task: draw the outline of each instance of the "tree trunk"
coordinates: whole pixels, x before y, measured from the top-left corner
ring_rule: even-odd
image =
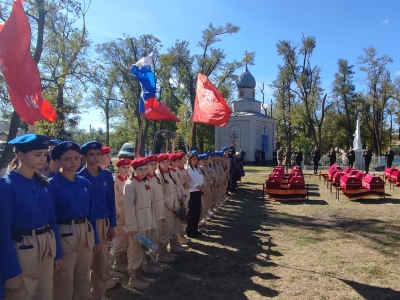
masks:
[[[64,104],[63,91],[64,93],[63,87],[64,86],[60,84],[56,87],[58,88],[57,101],[57,112],[58,124],[57,133],[57,138],[63,141],[64,140],[65,128],[65,116],[63,110]]]
[[[140,152],[141,156],[143,157],[147,156],[145,155],[146,143],[146,139],[148,132],[148,131],[150,124],[149,120],[146,119],[145,124],[144,131],[142,136],[142,140]]]
[[[106,145],[108,146],[110,145],[109,138],[110,125],[109,118],[109,111],[107,108],[105,111],[106,130]]]

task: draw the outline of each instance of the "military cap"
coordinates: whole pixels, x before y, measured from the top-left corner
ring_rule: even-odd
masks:
[[[57,145],[56,145],[51,154],[51,157],[53,160],[60,159],[63,154],[69,150],[72,150],[77,152],[80,153],[80,148],[78,144],[74,142],[70,141],[65,141],[67,142],[62,142]]]
[[[48,137],[43,135],[33,134],[27,134],[25,135],[19,136],[8,142],[10,145],[14,145],[16,151],[19,151],[24,153],[35,150],[45,150],[49,148],[49,143],[50,141]]]
[[[106,146],[102,146],[101,151],[101,153],[102,155],[111,153],[111,151],[110,147]]]
[[[146,157],[148,161],[148,162],[152,162],[157,161],[157,155],[153,154],[152,154],[150,155],[149,155]]]
[[[161,162],[165,160],[169,160],[169,155],[167,154],[161,154],[157,156],[157,162]]]
[[[81,146],[80,151],[81,154],[86,155],[89,150],[96,149],[101,150],[102,148],[102,144],[100,142],[94,141],[89,141]]]
[[[127,158],[123,158],[119,160],[118,160],[116,164],[117,168],[118,167],[125,165],[130,165],[132,161],[133,160],[131,160]]]
[[[131,162],[131,166],[134,168],[137,168],[148,164],[148,160],[144,157],[140,157],[135,159]]]
[[[50,140],[49,145],[49,146],[53,145],[57,145],[61,143],[63,141],[56,139],[52,139],[54,140]]]

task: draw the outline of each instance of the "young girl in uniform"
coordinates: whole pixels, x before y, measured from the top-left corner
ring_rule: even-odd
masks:
[[[113,271],[118,271],[124,273],[129,272],[127,265],[128,236],[126,234],[123,227],[125,226],[125,216],[123,202],[123,192],[124,186],[130,174],[131,164],[132,160],[125,158],[119,160],[116,164],[118,170],[118,174],[114,178],[114,182],[115,198],[117,218],[116,236],[113,241],[114,243],[113,251],[114,261],[112,268]]]
[[[163,248],[163,253],[171,257],[177,258],[176,254],[171,253],[166,250],[167,244],[172,240],[174,227],[174,211],[179,210],[179,203],[175,195],[176,194],[175,187],[175,179],[171,175],[169,169],[170,162],[168,154],[160,154],[157,158],[158,166],[158,170],[156,170],[156,176],[160,179],[164,195],[165,215],[165,219],[162,223],[162,231],[161,244]]]
[[[161,183],[161,179],[156,176],[155,172],[157,169],[157,155],[150,155],[146,157],[148,161],[148,172],[147,176],[150,188],[151,188],[152,202],[152,210],[154,215],[155,221],[155,228],[151,230],[150,239],[154,244],[158,246],[157,260],[155,264],[156,268],[166,269],[169,267],[163,263],[170,263],[176,260],[172,257],[169,257],[166,252],[167,251],[166,247],[161,243],[162,233],[162,223],[165,218],[164,195]],[[145,265],[145,272],[153,273],[152,263],[150,262]]]
[[[37,170],[38,173],[48,178],[49,178],[50,172],[50,168],[49,164],[51,160],[50,154],[48,154],[47,157],[46,162],[43,166],[43,167]]]
[[[151,189],[147,182],[148,162],[146,158],[136,158],[131,164],[134,170],[134,174],[131,179],[127,181],[124,187],[124,196],[123,201],[125,217],[126,229],[125,229],[129,237],[128,246],[128,266],[130,274],[129,284],[127,285],[131,288],[142,289],[146,289],[156,280],[143,276],[143,266],[145,262],[145,256],[143,250],[140,245],[135,239],[135,235],[138,234],[145,236],[146,238],[150,238],[151,229],[154,228],[154,218],[152,210]]]
[[[45,136],[34,134],[26,134],[10,141],[9,144],[14,145],[16,151],[18,163],[12,162],[13,167],[4,178],[0,179],[1,200],[0,205],[0,227],[2,232],[0,236],[0,244],[5,254],[1,257],[3,268],[2,278],[5,282],[5,299],[13,299],[27,300],[34,299],[53,300],[53,272],[62,266],[62,254],[59,235],[50,188],[47,180],[35,171],[43,166],[47,159],[49,139]]]
[[[54,175],[50,181],[57,221],[61,238],[61,245],[63,256],[63,265],[54,275],[53,300],[86,300],[89,285],[90,271],[90,265],[93,257],[93,253],[97,253],[100,249],[97,232],[96,223],[96,216],[91,183],[75,173],[80,165],[80,149],[79,145],[73,142],[62,142],[55,146],[51,155],[52,159],[61,167],[59,172]]]

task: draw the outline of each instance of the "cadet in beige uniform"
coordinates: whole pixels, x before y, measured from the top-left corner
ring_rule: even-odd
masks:
[[[163,221],[166,217],[164,202],[164,195],[161,183],[161,179],[156,176],[155,172],[157,169],[157,155],[150,155],[146,157],[148,161],[148,172],[147,176],[151,190],[152,194],[152,209],[155,220],[155,228],[151,230],[150,239],[154,244],[158,246],[157,260],[155,264],[157,268],[167,269],[169,267],[163,263],[170,263],[176,259],[167,255],[167,246],[161,243],[163,226]],[[144,270],[147,272],[147,269]]]
[[[127,265],[127,257],[128,241],[128,237],[123,227],[125,226],[125,216],[123,202],[123,192],[124,186],[129,176],[131,167],[130,165],[132,161],[129,159],[125,158],[119,160],[116,164],[118,170],[118,174],[114,178],[114,182],[115,198],[117,218],[116,236],[113,240],[114,247],[113,248],[112,254],[114,257],[114,262],[112,266],[112,271],[118,271],[124,273],[129,272]]]
[[[165,219],[162,224],[162,232],[161,243],[163,247],[167,247],[167,245],[173,237],[174,221],[174,211],[179,210],[179,202],[175,196],[175,185],[174,180],[169,171],[169,165],[170,163],[168,154],[161,154],[157,156],[158,168],[156,172],[156,176],[160,179],[163,190],[164,195],[165,215]],[[169,252],[168,252],[166,248],[162,250],[167,255],[176,259],[177,255]]]
[[[146,177],[148,170],[147,166],[148,162],[146,158],[136,158],[131,164],[134,170],[134,175],[131,179],[127,181],[124,187],[124,196],[123,201],[126,227],[126,231],[129,237],[127,256],[128,256],[128,265],[130,276],[128,286],[131,288],[142,289],[146,289],[156,280],[143,276],[143,266],[145,263],[145,257],[144,252],[139,243],[136,241],[135,236],[137,234],[150,238],[151,229],[155,229],[155,222],[152,207],[151,190]]]
[[[178,152],[178,163],[177,172],[181,181],[181,183],[184,188],[185,194],[186,196],[184,206],[186,210],[187,210],[190,197],[190,186],[188,182],[189,180],[188,170],[185,167],[187,161],[187,157],[185,153],[183,152]],[[178,239],[179,243],[184,244],[188,244],[192,241],[191,240],[185,237],[184,234],[186,224],[182,224],[182,228],[180,234],[178,235]]]

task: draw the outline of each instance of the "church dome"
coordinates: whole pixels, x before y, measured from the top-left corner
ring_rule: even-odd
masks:
[[[250,88],[255,89],[256,85],[256,81],[252,74],[248,71],[247,64],[246,65],[245,69],[239,77],[237,81],[237,87],[238,89],[243,88]]]

